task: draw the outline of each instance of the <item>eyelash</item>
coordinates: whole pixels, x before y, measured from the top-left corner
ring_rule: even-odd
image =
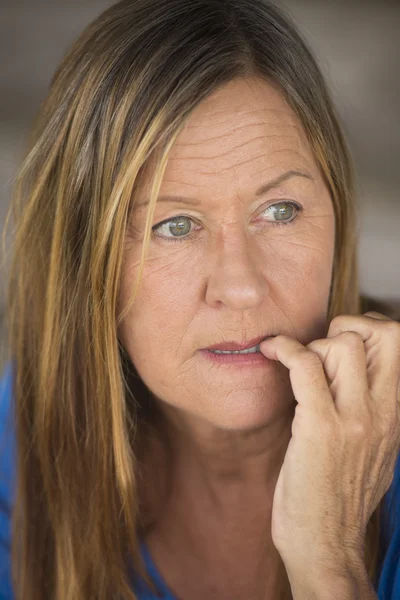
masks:
[[[193,237],[195,232],[191,232],[185,236],[181,237],[167,237],[156,234],[155,231],[162,226],[175,220],[181,218],[186,218],[192,221],[192,218],[187,215],[179,215],[176,217],[174,217],[161,222],[152,227],[153,236],[159,238],[168,242],[181,242],[189,240]],[[268,210],[270,208],[284,204],[294,207],[297,211],[296,216],[292,220],[272,223],[272,226],[286,226],[291,224],[297,220],[298,214],[302,212],[303,209],[302,206],[292,201],[283,201],[269,206],[264,210]]]

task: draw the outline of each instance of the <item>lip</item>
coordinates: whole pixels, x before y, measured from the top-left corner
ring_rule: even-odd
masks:
[[[253,368],[260,367],[264,368],[272,365],[275,363],[260,352],[245,354],[215,354],[207,349],[201,351],[201,354],[208,360],[216,364],[229,366],[232,367],[249,367]]]
[[[230,341],[218,344],[205,348],[205,350],[216,350],[227,351],[244,350],[249,349],[257,345],[269,337],[276,337],[273,335],[265,335],[260,337],[254,338],[245,344],[240,344],[234,341]]]

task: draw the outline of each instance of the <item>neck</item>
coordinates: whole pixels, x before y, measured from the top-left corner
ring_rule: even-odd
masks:
[[[190,554],[198,564],[207,565],[207,571],[212,578],[210,565],[216,565],[216,571],[235,574],[240,563],[244,589],[250,582],[259,589],[276,589],[284,571],[280,558],[272,542],[271,531],[272,504],[275,487],[291,435],[291,428],[294,412],[294,404],[290,410],[265,426],[252,431],[222,431],[195,419],[190,419],[171,407],[162,407],[169,452],[169,490],[167,502],[160,502],[156,524],[148,540],[153,552],[161,558],[161,554],[179,556],[179,550],[184,554],[190,549]],[[251,597],[264,598],[255,588]]]

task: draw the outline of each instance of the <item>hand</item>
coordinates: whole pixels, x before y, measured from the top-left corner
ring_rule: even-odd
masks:
[[[361,316],[339,315],[331,321],[327,338],[315,340],[306,346],[287,336],[278,336],[260,343],[260,349],[266,357],[279,361],[288,368],[294,395],[297,402],[292,427],[292,434],[274,493],[272,513],[272,539],[289,573],[306,573],[311,570],[338,569],[353,557],[358,557],[364,562],[364,546],[367,522],[392,483],[396,461],[400,446],[400,324],[379,313],[368,312]]]

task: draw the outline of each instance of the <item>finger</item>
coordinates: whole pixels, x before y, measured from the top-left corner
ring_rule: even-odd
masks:
[[[346,331],[328,339],[321,339],[313,341],[306,346],[319,356],[323,364],[332,397],[336,408],[340,414],[353,416],[359,418],[365,410],[365,404],[369,399],[366,359],[364,344],[360,335],[352,331]]]
[[[292,387],[295,398],[299,404],[314,410],[316,410],[320,413],[329,410],[334,410],[333,401],[325,375],[322,363],[318,356],[298,341],[288,336],[279,335],[275,337],[261,342],[260,349],[268,358],[278,360],[289,369],[289,373]]]
[[[371,393],[374,397],[389,400],[397,394],[400,378],[400,324],[379,313],[374,312],[363,315],[354,316],[350,315],[341,315],[334,318],[330,324],[327,336],[329,338],[334,337],[345,331],[353,331],[361,335],[365,347],[368,385]]]
[[[369,311],[363,314],[365,315],[362,316],[366,316],[377,319],[378,320],[385,320],[389,321],[393,320],[391,319],[387,316],[381,313],[374,311]]]

